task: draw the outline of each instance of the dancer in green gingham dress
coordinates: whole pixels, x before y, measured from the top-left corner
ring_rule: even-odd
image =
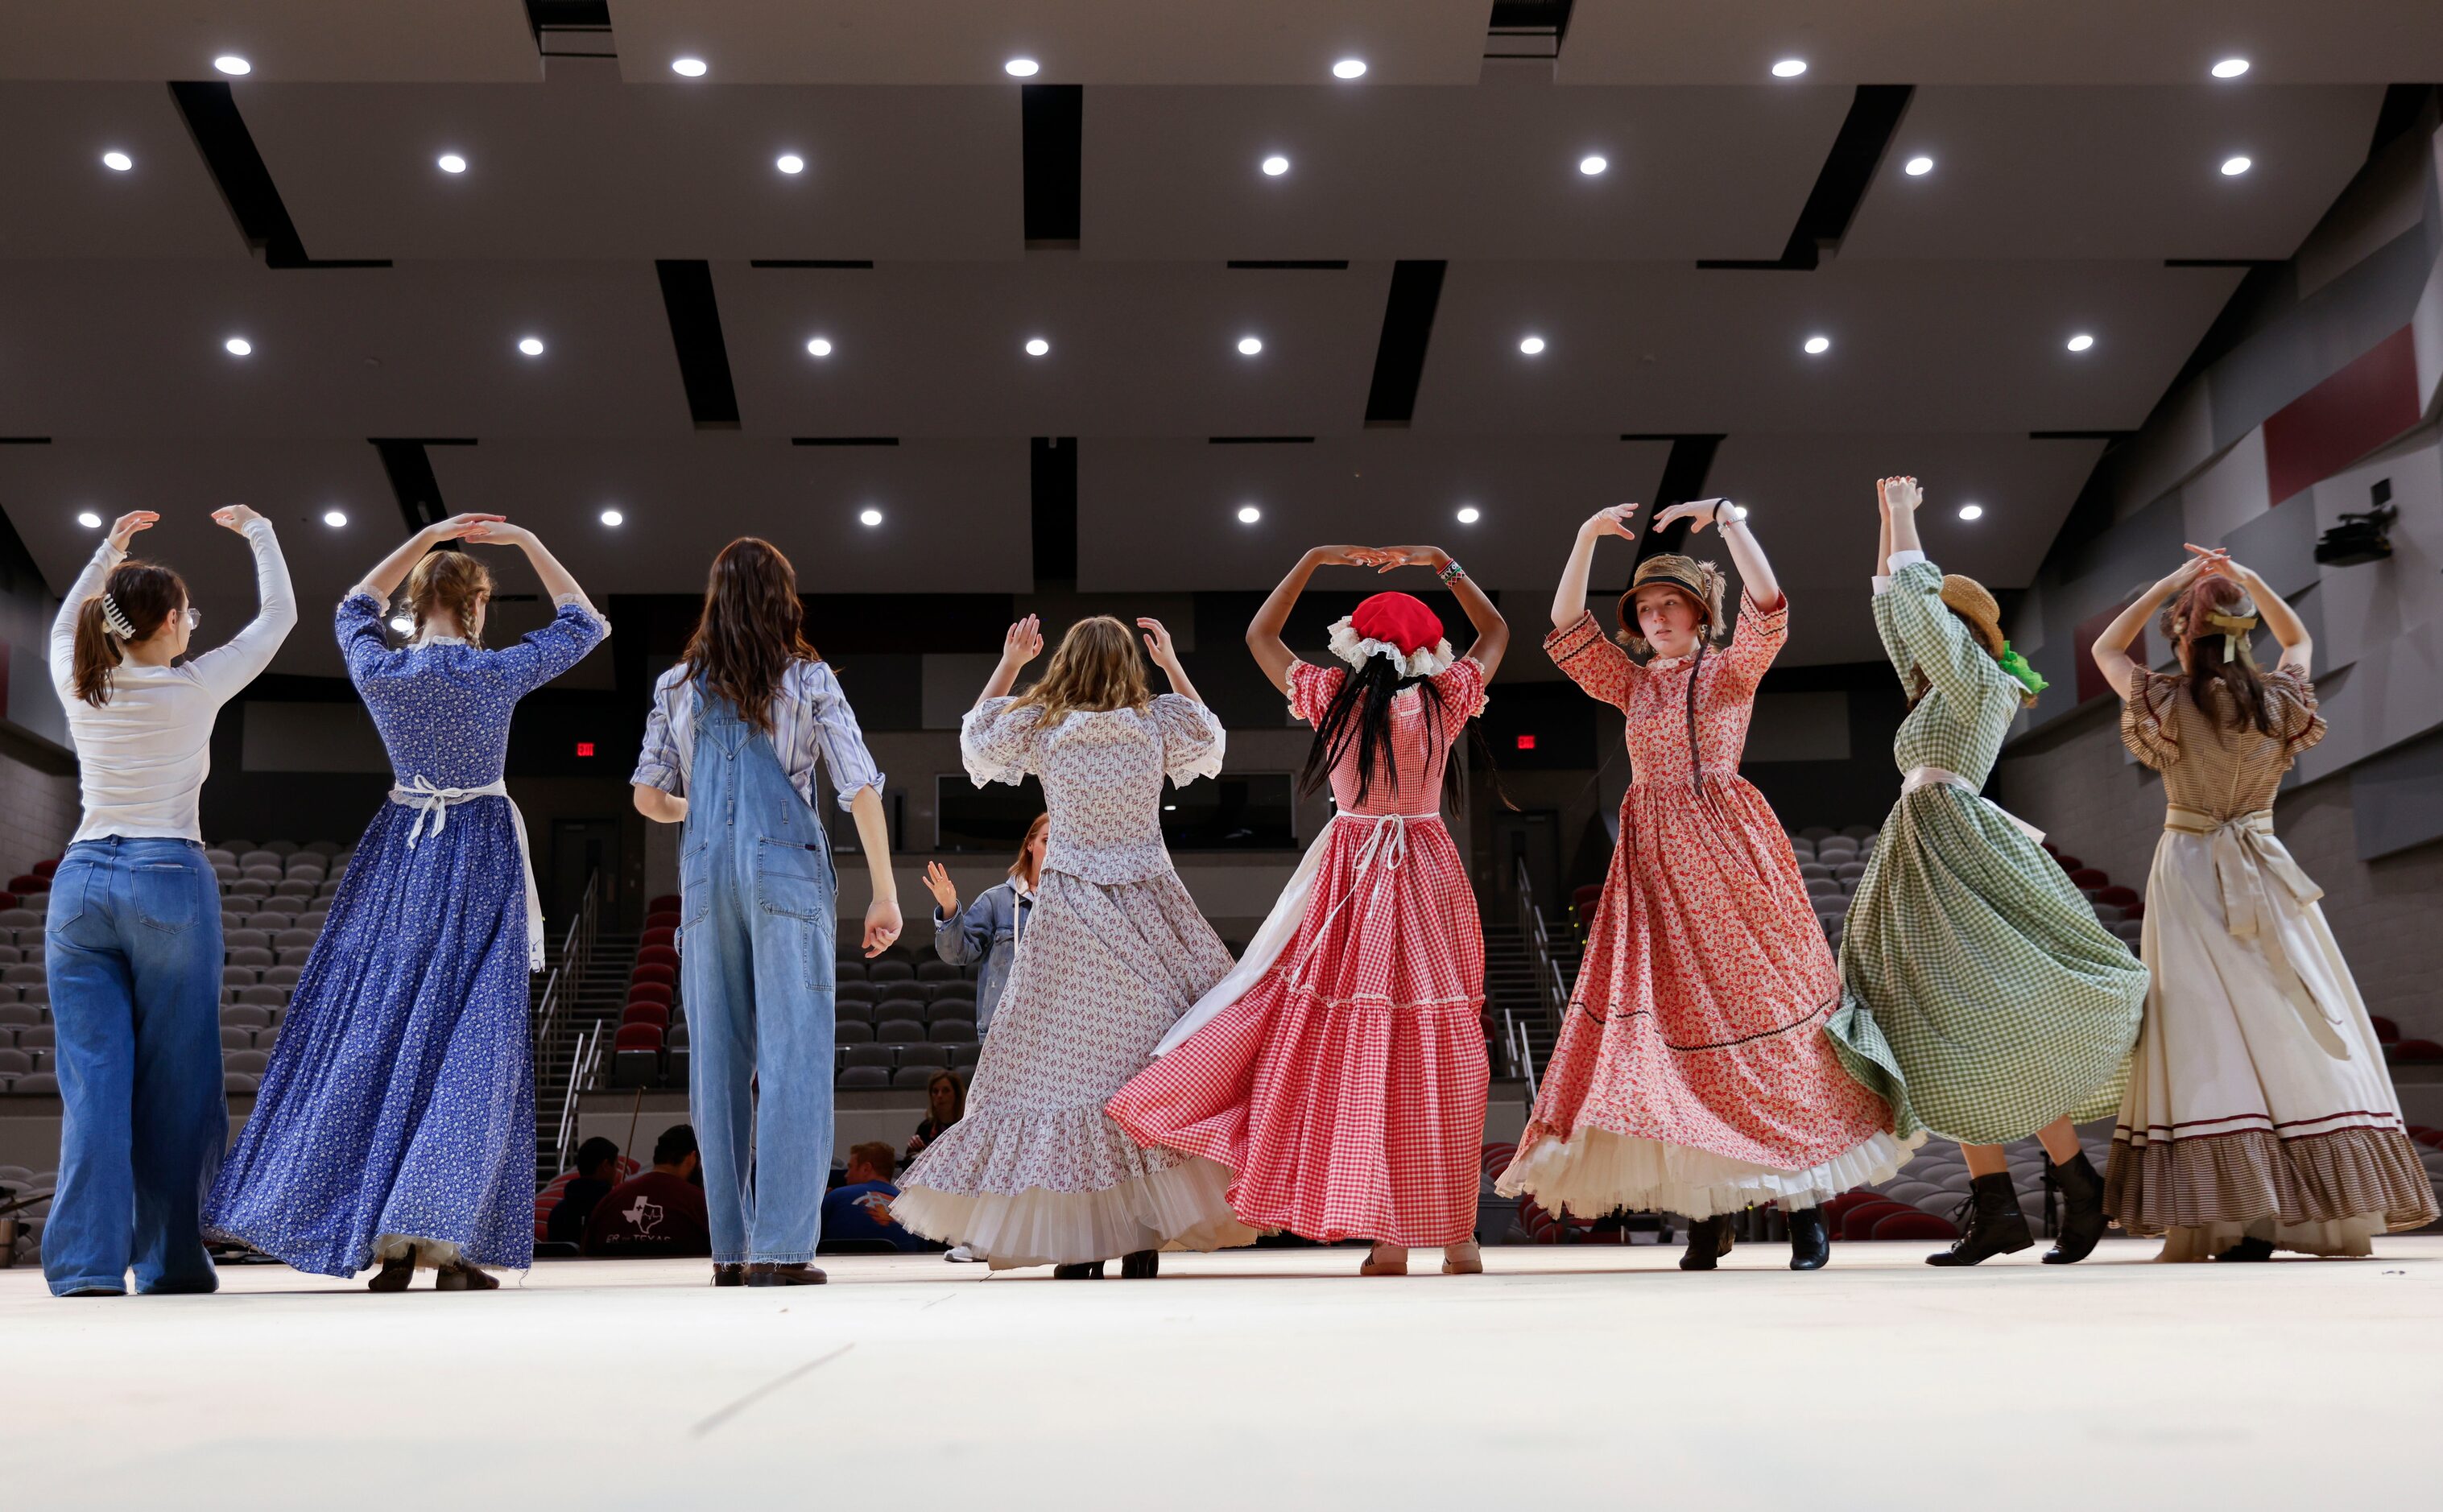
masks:
[[[1841,958],[1845,1001],[1828,1027],[1852,1075],[1891,1102],[1900,1136],[1922,1126],[1962,1143],[1974,1182],[1966,1235],[1932,1264],[1965,1265],[2031,1245],[1999,1147],[2033,1133],[2058,1166],[2068,1211],[2048,1263],[2072,1263],[2089,1252],[2104,1229],[2101,1177],[2081,1151],[2070,1124],[2117,1111],[2147,988],[2147,970],[2097,920],[2091,907],[2023,823],[1978,795],[2011,720],[2044,684],[2001,637],[1994,600],[1972,579],[1946,576],[1919,551],[1913,515],[1921,496],[1913,479],[1884,479],[1878,488],[1885,518],[1873,618],[1913,702],[1893,744],[1904,792],[1883,826],[1846,918]]]

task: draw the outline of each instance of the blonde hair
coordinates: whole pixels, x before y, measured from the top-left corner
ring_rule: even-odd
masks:
[[[492,592],[492,580],[487,567],[465,552],[436,550],[420,558],[409,574],[406,590],[416,634],[421,634],[435,608],[447,610],[456,623],[460,633],[470,645],[481,646],[476,611]]]
[[[1049,727],[1072,713],[1129,708],[1142,710],[1151,701],[1143,657],[1132,629],[1114,617],[1100,614],[1078,621],[1071,627],[1053,654],[1042,677],[1015,701],[1012,708],[1039,707],[1042,726]]]

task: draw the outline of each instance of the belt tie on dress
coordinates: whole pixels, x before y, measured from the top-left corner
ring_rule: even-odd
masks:
[[[544,963],[544,935],[539,890],[532,865],[527,828],[519,808],[508,794],[504,779],[472,788],[443,788],[417,774],[391,787],[390,800],[416,811],[406,844],[413,852],[431,820],[431,832],[437,837],[446,829],[448,809],[484,796],[501,796],[507,803],[524,872],[530,972],[541,972]]]
[[[1439,811],[1418,814],[1364,814],[1345,811],[1334,812],[1334,821],[1371,822],[1375,828],[1359,851],[1352,867],[1350,892],[1336,902],[1317,927],[1313,937],[1284,977],[1292,985],[1302,985],[1302,973],[1332,923],[1370,870],[1374,881],[1368,897],[1367,911],[1370,914],[1381,896],[1383,886],[1405,863],[1407,849],[1406,829],[1412,822],[1442,819]]]
[[[1978,785],[1960,774],[1939,767],[1928,764],[1910,768],[1903,775],[1902,795],[1938,784],[1955,787],[1984,803],[2035,843],[2042,845],[2046,833],[1982,796]]]
[[[2270,810],[2261,810],[2225,819],[2177,804],[2167,806],[2164,829],[2208,839],[2228,930],[2234,938],[2257,940],[2268,956],[2298,976],[2296,964],[2287,959],[2279,925],[2268,904],[2268,883],[2280,884],[2300,905],[2309,904],[2322,897],[2322,888],[2310,880],[2276,837]],[[2338,1027],[2344,1022],[2343,1014],[2310,988],[2308,993],[2325,1021]]]

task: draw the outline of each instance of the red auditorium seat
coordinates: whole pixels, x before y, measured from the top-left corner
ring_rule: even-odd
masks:
[[[2424,1063],[2443,1061],[2443,1044],[2424,1039],[2407,1039],[2384,1046],[2386,1060],[2397,1063]]]
[[[628,995],[630,1005],[646,1002],[657,1004],[667,1010],[674,1002],[674,994],[670,986],[656,981],[637,981],[631,984]]]
[[[2073,885],[2083,889],[2091,887],[2101,889],[2112,885],[2108,873],[2093,867],[2079,867],[2069,870],[2069,879]]]
[[[1592,1229],[1592,1220],[1572,1216],[1564,1217],[1552,1214],[1531,1198],[1521,1200],[1518,1221],[1533,1242],[1539,1244],[1554,1244],[1571,1242]]]
[[[1589,884],[1576,888],[1572,893],[1571,906],[1577,918],[1582,921],[1589,920],[1600,901],[1602,890],[1601,884]]]
[[[1506,1141],[1485,1143],[1480,1147],[1479,1162],[1480,1170],[1488,1179],[1497,1178],[1515,1156],[1515,1143]]]
[[[12,891],[0,890],[0,909],[21,906],[22,901],[18,895]]]
[[[1937,1215],[1913,1210],[1883,1216],[1874,1224],[1871,1235],[1874,1240],[1917,1240],[1950,1241],[1959,1237],[1957,1229],[1948,1221]]]
[[[657,964],[675,970],[679,963],[678,953],[669,945],[640,945],[635,958],[639,964]]]
[[[2406,1130],[2415,1141],[2431,1147],[2443,1148],[2443,1131],[2422,1125],[2409,1125]]]
[[[1860,1205],[1846,1211],[1841,1219],[1840,1237],[1845,1240],[1863,1241],[1871,1237],[1876,1224],[1882,1219],[1902,1213],[1914,1213],[1916,1210],[1888,1198],[1880,1198],[1873,1202]]]
[[[647,913],[655,914],[665,912],[677,913],[683,905],[681,897],[675,894],[656,896],[647,903]]]
[[[1843,1193],[1826,1201],[1822,1206],[1828,1227],[1835,1238],[1839,1237],[1843,1218],[1849,1211],[1868,1203],[1892,1200],[1879,1193],[1860,1190]]]
[[[2055,850],[2052,854],[2057,864],[2066,872],[2074,872],[2085,867],[2081,858]]]
[[[2380,1045],[2390,1045],[2397,1043],[2401,1037],[2397,1022],[2384,1015],[2371,1015],[2371,1025]]]
[[[650,984],[670,989],[675,987],[676,975],[673,965],[649,964],[638,964],[632,972],[630,982],[631,996],[638,986]]]
[[[649,930],[655,928],[665,928],[677,929],[683,919],[677,910],[664,910],[649,913],[644,920],[644,927]]]
[[[2111,885],[2103,888],[2098,895],[2096,902],[2126,910],[2142,904],[2142,899],[2135,889],[2122,885]]]
[[[46,881],[54,877],[60,863],[58,857],[37,863],[31,867],[32,874]]]
[[[660,1050],[663,1043],[662,1028],[647,1023],[629,1023],[622,1026],[615,1033],[614,1050]]]
[[[675,928],[667,926],[645,929],[640,940],[640,948],[656,946],[675,947]]]
[[[658,1030],[667,1029],[670,1013],[667,1006],[647,1000],[632,1000],[623,1011],[621,1028],[636,1024],[650,1025]]]
[[[20,874],[10,879],[8,884],[8,890],[13,893],[24,894],[45,890],[45,879],[32,874]]]

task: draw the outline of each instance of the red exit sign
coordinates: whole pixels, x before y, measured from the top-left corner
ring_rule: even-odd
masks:
[[[1533,751],[1536,749],[1537,738],[1534,734],[1520,734],[1515,737],[1515,749],[1521,751]]]
[[[575,745],[575,755],[580,758],[590,758],[595,756],[597,753],[595,741],[578,741]]]

